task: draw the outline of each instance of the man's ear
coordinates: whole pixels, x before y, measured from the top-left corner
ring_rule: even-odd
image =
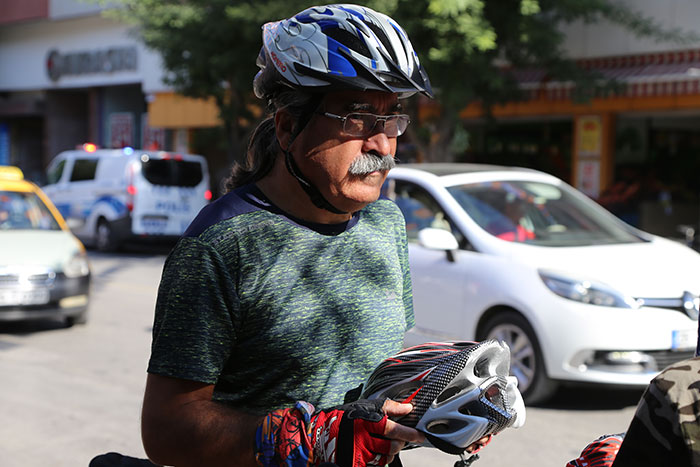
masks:
[[[291,139],[295,123],[295,120],[288,111],[281,109],[276,112],[274,117],[276,137],[280,146],[283,150],[287,150]]]

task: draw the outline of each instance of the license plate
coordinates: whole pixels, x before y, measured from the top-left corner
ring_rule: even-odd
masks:
[[[697,332],[694,330],[673,330],[672,333],[672,350],[685,350],[695,348],[697,344],[698,336]]]
[[[49,289],[35,289],[33,290],[8,290],[0,291],[0,306],[21,305],[27,305],[44,304],[49,302]]]
[[[166,229],[168,221],[167,218],[155,217],[156,216],[150,217],[144,216],[141,221],[141,224],[145,233],[156,234],[163,233]]]

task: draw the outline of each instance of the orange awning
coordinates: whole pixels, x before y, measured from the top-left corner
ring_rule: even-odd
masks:
[[[149,121],[149,125],[153,127],[174,129],[181,128],[194,128],[213,127],[220,126],[219,111],[213,98],[206,99],[197,99],[185,97],[181,95],[173,93],[155,93],[153,99],[148,105]]]

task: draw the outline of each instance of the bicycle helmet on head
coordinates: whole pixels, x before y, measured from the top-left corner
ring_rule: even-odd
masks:
[[[483,437],[500,432],[508,427],[521,427],[525,421],[525,406],[517,387],[517,378],[508,375],[510,363],[510,352],[506,344],[493,340],[488,340],[480,343],[464,342],[428,343],[406,349],[382,362],[368,379],[361,397],[370,399],[385,396],[397,401],[414,404],[412,412],[395,421],[425,433],[428,444],[450,454],[461,454],[472,444]]]
[[[320,104],[324,92],[352,90],[364,91],[375,90],[394,93],[403,98],[420,92],[432,98],[430,83],[404,30],[389,17],[365,7],[351,4],[332,5],[311,7],[288,19],[268,23],[263,26],[263,45],[256,61],[260,69],[255,77],[253,85],[256,96],[271,103],[284,92],[296,89],[313,94],[299,116],[287,149],[283,149],[287,170],[297,181],[316,207],[338,214],[348,214],[327,200],[319,189],[301,170],[288,149],[307,124]]]
[[[254,91],[259,98],[267,98],[275,92],[280,85],[324,92],[338,90],[375,90],[398,93],[400,97],[407,97],[419,91],[432,98],[430,82],[404,30],[390,17],[362,6],[349,4],[310,7],[289,19],[268,23],[263,26],[263,44],[257,63],[261,69],[254,81]],[[262,79],[261,75],[268,66],[273,66],[279,74],[276,80]]]

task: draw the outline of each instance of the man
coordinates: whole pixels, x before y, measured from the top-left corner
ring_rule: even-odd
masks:
[[[580,457],[569,462],[566,467],[598,466],[604,467],[675,466],[700,466],[700,322],[695,357],[679,361],[663,369],[649,384],[639,402],[634,416],[626,432],[614,435],[606,435],[589,444],[582,452]]]
[[[405,230],[400,210],[388,200],[377,200],[388,170],[393,166],[398,138],[409,124],[398,99],[420,92],[432,97],[431,86],[403,29],[387,16],[353,4],[309,8],[291,19],[265,24],[254,87],[257,96],[266,100],[272,115],[259,126],[251,139],[246,164],[234,167],[226,195],[203,209],[167,259],[158,296],[142,418],[142,435],[146,452],[154,462],[170,465],[315,465],[330,461],[343,466],[385,465],[408,442],[423,442],[423,434],[388,419],[410,413],[411,405],[389,401],[358,401],[343,405],[345,393],[363,382],[379,362],[401,349],[404,332],[414,324]]]
[[[700,358],[696,357],[678,362],[667,367],[653,379],[643,394],[612,467],[670,465],[675,466],[700,466]]]
[[[604,436],[591,443],[584,449],[579,457],[570,461],[566,467],[581,467],[586,466],[613,467],[672,466],[676,467],[700,465],[700,358],[696,357],[678,362],[667,367],[651,381],[638,404],[634,417],[625,433]]]

